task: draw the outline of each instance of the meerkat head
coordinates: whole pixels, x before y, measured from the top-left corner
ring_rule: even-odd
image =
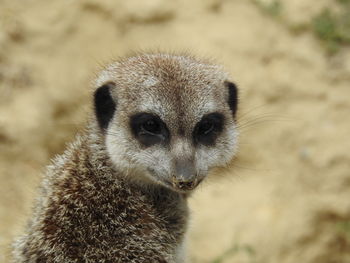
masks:
[[[97,123],[105,139],[106,148],[110,158],[115,167],[134,179],[163,185],[175,191],[184,192],[194,189],[206,176],[211,168],[224,165],[231,160],[235,153],[237,146],[237,130],[235,120],[237,105],[237,90],[235,85],[229,81],[226,73],[222,71],[221,67],[195,59],[191,57],[160,54],[144,54],[125,59],[109,66],[101,73],[96,82],[96,90],[94,96],[95,112]]]

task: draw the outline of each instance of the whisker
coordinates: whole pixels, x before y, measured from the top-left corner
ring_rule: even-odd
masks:
[[[264,116],[259,116],[253,119],[246,120],[245,122],[238,123],[237,128],[238,129],[242,131],[243,130],[254,125],[269,122],[284,122],[282,121],[288,122],[292,120],[291,118],[282,117],[277,115],[262,115]]]
[[[243,122],[244,124],[244,121],[248,121],[257,119],[268,118],[274,118],[284,120],[292,120],[292,118],[289,118],[285,116],[271,113],[264,113],[262,114],[253,116],[249,118],[243,119],[243,121],[239,121],[239,120],[236,122],[241,123]]]
[[[241,113],[243,114],[238,114],[238,119],[242,119],[243,118],[249,114],[259,109],[268,105],[270,104],[263,104],[258,106],[257,106],[250,109],[245,112]]]

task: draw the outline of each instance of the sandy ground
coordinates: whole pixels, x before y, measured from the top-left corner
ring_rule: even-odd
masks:
[[[188,254],[192,262],[287,263],[350,263],[350,257],[350,100],[350,51],[344,50],[332,57],[327,57],[318,40],[309,31],[295,36],[285,25],[263,13],[251,0],[164,1],[158,0],[141,1],[91,0],[83,1],[63,0],[59,1],[31,0],[0,0],[0,262],[9,262],[10,243],[21,231],[28,216],[42,171],[52,157],[60,152],[84,123],[90,111],[90,82],[100,65],[134,50],[146,49],[167,51],[188,50],[198,55],[215,58],[227,68],[240,88],[240,126],[241,140],[239,157],[226,171],[216,171],[207,182],[196,192],[191,200],[192,215]],[[332,1],[302,0],[284,0],[282,14],[285,20],[294,23],[303,23]]]

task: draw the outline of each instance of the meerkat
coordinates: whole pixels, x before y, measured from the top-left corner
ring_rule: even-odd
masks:
[[[187,227],[188,215],[187,198],[204,179],[212,168],[226,165],[236,154],[238,133],[236,128],[237,89],[220,66],[186,55],[180,55],[151,53],[140,54],[122,59],[104,68],[95,81],[93,98],[94,112],[85,130],[78,135],[75,140],[62,155],[55,158],[45,174],[34,212],[24,235],[15,242],[14,262],[185,262],[184,240]]]

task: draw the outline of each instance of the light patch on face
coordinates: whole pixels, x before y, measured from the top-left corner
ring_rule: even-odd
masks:
[[[191,144],[191,143],[184,139],[177,139],[177,141],[173,144],[172,151],[172,155],[177,159],[186,158],[190,158],[193,152],[193,147]]]
[[[94,85],[95,87],[99,87],[105,84],[115,78],[113,72],[115,72],[118,66],[118,63],[114,63],[110,65],[105,69],[101,72],[100,72],[98,77],[95,81]]]
[[[238,132],[235,124],[233,123],[230,127],[225,130],[218,138],[215,147],[210,147],[202,146],[197,149],[195,156],[195,160],[197,169],[201,173],[207,173],[211,169],[215,167],[225,166],[230,162],[236,153],[238,149]]]
[[[148,77],[143,83],[143,86],[147,88],[148,87],[150,87],[154,86],[159,83],[159,81],[156,77],[152,76]]]
[[[151,147],[146,150],[142,151],[138,154],[137,153],[138,163],[147,169],[146,175],[159,183],[161,183],[165,180],[170,182],[173,170],[172,159],[168,151],[161,147]]]
[[[127,131],[114,122],[109,128],[106,135],[106,143],[107,151],[115,167],[125,173],[125,176],[132,176],[133,179],[145,182],[150,180],[160,182],[162,178],[170,180],[172,170],[173,171],[171,159],[168,151],[159,146],[160,147],[151,147],[147,149],[140,149],[137,142],[127,137]]]
[[[194,116],[197,116],[198,120],[198,121],[206,114],[214,112],[218,110],[218,106],[216,102],[208,99],[209,100],[207,100],[201,104],[200,105],[199,107],[195,108],[194,109]]]
[[[123,130],[117,127],[117,125],[111,125],[106,134],[106,145],[107,151],[115,167],[126,173],[126,175],[130,174],[134,170],[131,163],[133,152],[130,148],[126,135]]]
[[[153,96],[148,96],[148,98],[143,100],[142,101],[139,105],[139,112],[147,112],[152,113],[157,115],[164,121],[166,113],[166,107],[164,107],[160,100]]]

